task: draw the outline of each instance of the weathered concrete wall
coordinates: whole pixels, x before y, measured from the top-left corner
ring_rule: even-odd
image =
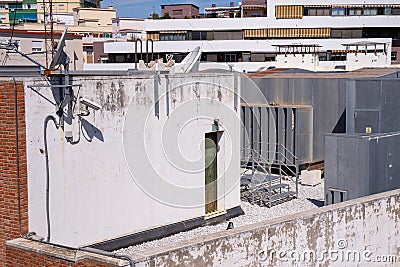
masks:
[[[239,179],[239,145],[240,126],[234,97],[235,76],[231,74],[207,74],[164,76],[157,77],[149,74],[126,76],[73,76],[73,84],[82,84],[82,87],[73,87],[73,93],[77,100],[81,96],[100,104],[102,108],[97,111],[90,109],[90,115],[79,119],[78,115],[86,108],[79,101],[68,104],[64,109],[65,119],[64,128],[56,128],[52,121],[48,123],[47,134],[50,174],[50,195],[51,241],[69,246],[83,246],[168,224],[204,216],[204,143],[205,133],[210,132],[215,119],[219,119],[222,136],[219,142],[218,163],[218,209],[223,211],[240,205]],[[43,121],[47,115],[55,113],[55,105],[60,96],[59,88],[39,87],[47,82],[43,79],[27,79],[25,85],[28,155],[29,211],[29,230],[43,237],[47,236],[45,200],[46,171],[43,134]],[[73,139],[68,142],[65,137],[66,131],[72,131]]]
[[[247,226],[199,237],[193,240],[184,241],[159,248],[140,252],[131,256],[137,266],[268,266],[398,266],[400,259],[400,190],[391,191],[324,207],[320,209],[288,216]],[[124,262],[116,259],[99,255],[22,239],[17,239],[6,243],[11,255],[15,255],[19,263],[25,256],[33,262],[32,266],[41,266],[45,263],[68,262],[69,266],[85,266],[84,262],[91,266],[88,262],[114,266],[121,266]],[[6,266],[17,266],[13,260]]]
[[[138,262],[137,266],[301,266],[397,266],[400,259],[400,189],[324,207],[320,209],[276,219],[214,234],[175,244],[167,247],[141,252],[134,259]],[[312,255],[313,261],[308,261],[308,255]],[[380,256],[386,257],[376,258]],[[393,263],[395,259],[397,263]]]

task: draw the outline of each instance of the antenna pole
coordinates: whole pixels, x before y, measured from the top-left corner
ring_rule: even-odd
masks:
[[[53,1],[51,0],[43,0],[44,14],[43,13],[44,19],[44,26],[45,38],[46,60],[46,68],[49,68],[51,62],[54,55],[54,42],[53,21]]]

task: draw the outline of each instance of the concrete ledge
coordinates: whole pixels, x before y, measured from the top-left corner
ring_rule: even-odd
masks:
[[[74,263],[78,263],[86,261],[93,262],[115,266],[126,266],[130,263],[121,259],[117,259],[112,257],[104,256],[99,254],[87,252],[76,249],[59,246],[36,241],[29,240],[20,238],[9,241],[6,242],[7,247],[19,250],[44,256],[63,260],[69,262]]]
[[[305,220],[309,221],[316,217],[326,214],[360,206],[374,206],[374,203],[392,198],[400,198],[400,189],[395,190],[368,196],[332,205],[327,206],[314,210],[305,212],[301,212],[283,217],[257,223],[215,233],[205,236],[200,236],[194,239],[179,242],[162,247],[147,250],[131,256],[135,262],[146,263],[157,261],[162,261],[170,257],[170,255],[186,254],[191,250],[201,250],[200,247],[208,247],[216,243],[220,244],[224,242],[222,239],[227,240],[236,238],[233,236],[247,235],[251,236],[254,234],[268,234],[268,229],[276,227],[280,225],[292,224],[297,221]]]

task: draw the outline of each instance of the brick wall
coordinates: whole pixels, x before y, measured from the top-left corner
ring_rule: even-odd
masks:
[[[114,265],[109,265],[93,261],[94,260],[86,260],[78,263],[52,257],[35,253],[8,247],[7,250],[7,254],[8,256],[6,262],[5,267],[39,267],[49,266],[50,267],[103,267],[116,266]]]
[[[20,237],[20,231],[18,207],[18,175],[16,159],[16,122],[14,104],[15,106],[14,95],[14,84],[12,80],[0,80],[0,262],[5,262],[6,252],[6,241]],[[22,82],[17,82],[17,101],[18,113],[19,135],[19,150],[20,192],[20,199],[22,232],[25,236],[28,231],[28,204],[26,142],[25,119],[24,87]]]

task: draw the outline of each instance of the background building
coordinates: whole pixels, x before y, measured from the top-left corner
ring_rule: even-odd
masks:
[[[161,5],[161,9],[162,15],[163,16],[168,13],[171,18],[174,19],[194,18],[198,18],[199,16],[199,7],[193,4],[172,4],[170,5]]]
[[[241,5],[242,11],[242,17],[265,17],[267,14],[267,8],[266,1],[264,0],[243,0]]]
[[[36,0],[19,0],[15,1],[7,0],[0,0],[0,25],[31,23],[44,23],[44,14],[49,6],[48,1]],[[53,0],[53,16],[56,21],[71,25],[73,9],[79,7],[91,7],[100,8],[100,4],[101,0]]]

